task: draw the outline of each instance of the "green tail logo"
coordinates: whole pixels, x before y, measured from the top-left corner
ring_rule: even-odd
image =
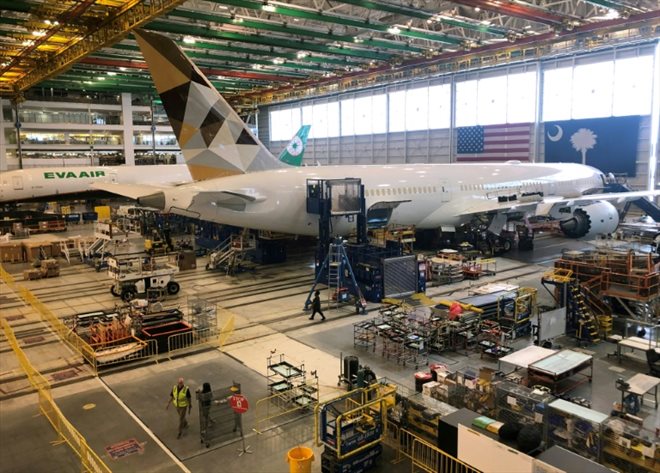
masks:
[[[303,125],[289,143],[279,156],[280,161],[289,165],[298,167],[302,165],[303,158],[306,145],[307,139],[311,125]]]

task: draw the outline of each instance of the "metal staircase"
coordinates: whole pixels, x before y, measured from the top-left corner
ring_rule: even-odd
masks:
[[[625,204],[623,214],[625,215],[628,211],[631,205],[635,205],[641,210],[649,216],[656,222],[660,222],[660,207],[654,203],[654,202],[643,197],[630,201]],[[606,192],[630,192],[634,191],[625,183],[617,182],[612,182],[607,185],[605,189]]]
[[[602,281],[600,274],[587,281],[580,282],[571,269],[555,268],[543,276],[542,281],[544,287],[546,283],[556,286],[557,290],[554,296],[560,306],[567,308],[566,332],[573,334],[577,339],[585,343],[597,343],[609,336],[612,330],[612,319],[610,306],[603,302],[599,293]]]
[[[217,246],[214,250],[209,253],[209,260],[206,265],[206,270],[211,270],[220,268],[225,270],[227,275],[232,275],[241,268],[241,265],[251,251],[256,250],[256,238],[245,228],[241,233],[232,235]]]
[[[600,331],[599,322],[587,304],[579,283],[577,280],[573,280],[568,286],[568,290],[569,322],[576,331],[576,337],[580,340],[589,343],[597,343],[601,341],[600,336]]]
[[[335,309],[341,304],[349,301],[349,295],[353,295],[355,299],[358,311],[366,309],[366,301],[357,282],[346,252],[342,238],[337,238],[330,244],[326,257],[318,271],[315,281],[311,288],[304,305],[304,310],[309,310],[311,304],[312,296],[319,284],[323,284],[323,281],[327,281],[328,295],[328,305],[334,304]]]

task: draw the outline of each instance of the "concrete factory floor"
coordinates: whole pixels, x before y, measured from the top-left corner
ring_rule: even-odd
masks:
[[[257,400],[267,397],[267,356],[284,354],[288,360],[318,374],[322,401],[342,393],[337,387],[340,353],[359,355],[361,364],[368,364],[379,377],[385,377],[414,390],[414,366],[402,366],[373,353],[356,350],[353,345],[353,324],[376,314],[356,315],[352,307],[324,310],[328,321],[309,321],[302,308],[313,279],[312,253],[306,249],[290,257],[285,264],[260,267],[233,277],[206,271],[201,257],[197,269],[178,274],[183,291],[166,305],[186,307],[189,297],[202,297],[220,306],[219,324],[234,316],[235,329],[224,347],[106,372],[95,378],[80,358],[58,340],[30,307],[3,282],[0,286],[0,314],[11,325],[29,361],[53,385],[52,394],[61,411],[112,471],[288,472],[287,451],[298,445],[314,448],[315,455],[312,471],[321,471],[321,449],[313,445],[313,415],[292,417],[283,425],[259,425],[262,434],[255,433]],[[40,415],[38,401],[4,336],[0,353],[0,460],[3,472],[43,472],[80,470],[80,463],[70,448],[60,441],[45,416]],[[208,449],[200,439],[199,417],[196,401],[186,433],[177,439],[177,416],[174,409],[165,410],[167,399],[178,377],[184,377],[193,392],[208,381],[214,389],[238,382],[251,407],[243,417],[244,445],[238,431],[211,438]],[[21,282],[24,265],[4,264],[5,269],[59,317],[114,306],[117,301],[110,293],[107,275],[80,263],[63,266],[61,278]],[[466,295],[472,287],[496,281],[539,288],[541,275],[561,249],[583,247],[584,243],[541,237],[534,252],[497,259],[497,274],[481,280],[429,288],[426,294],[433,298],[458,298]],[[648,370],[643,359],[626,355],[621,364],[606,355],[616,350],[614,344],[604,342],[585,349],[594,355],[593,383],[581,384],[571,395],[592,400],[592,408],[608,414],[621,393],[615,389],[615,380]],[[479,358],[477,353],[446,352],[431,356],[429,362],[441,362],[453,369],[497,365],[494,361]],[[387,448],[375,471],[386,472],[410,471],[410,461],[392,464],[395,453]],[[646,402],[640,414],[648,428],[660,427],[659,412]],[[540,287],[540,303],[549,303],[550,295]],[[524,339],[515,341],[518,349],[532,342]],[[575,345],[572,339],[559,340],[567,348]],[[254,453],[239,455],[245,444]],[[372,312],[379,306],[370,304]]]

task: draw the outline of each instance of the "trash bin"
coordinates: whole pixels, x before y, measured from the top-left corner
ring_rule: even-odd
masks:
[[[289,473],[311,473],[311,464],[314,459],[314,455],[313,450],[307,447],[296,447],[288,451],[287,457],[287,461],[289,464]]]

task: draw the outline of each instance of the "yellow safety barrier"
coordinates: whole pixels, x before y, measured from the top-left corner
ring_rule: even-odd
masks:
[[[443,472],[444,473],[480,473],[480,471],[447,454],[435,446],[419,438],[414,438],[412,444],[412,471],[415,472],[417,467],[429,473]]]
[[[50,384],[31,364],[23,351],[19,346],[13,331],[5,319],[1,319],[2,327],[9,344],[17,357],[20,365],[33,388],[37,391],[40,410],[49,421],[63,441],[67,443],[80,459],[83,471],[94,473],[111,473],[110,469],[87,444],[85,439],[64,416],[52,398]]]
[[[301,385],[295,386],[290,389],[258,400],[255,405],[255,426],[253,429],[256,433],[260,434],[265,431],[265,423],[277,418],[298,412],[303,412],[308,410],[315,410],[318,405],[318,395],[319,391],[318,378],[314,378]],[[300,396],[303,393],[313,393],[317,401],[303,405],[296,403],[295,398]]]
[[[7,285],[11,290],[15,292],[40,315],[43,321],[48,323],[55,334],[56,334],[76,352],[80,354],[89,364],[95,374],[97,373],[97,367],[96,358],[94,354],[94,349],[61,321],[53,312],[26,288],[24,286],[16,284],[12,276],[0,265],[0,277]]]
[[[235,325],[235,315],[225,309],[220,309],[221,314],[228,316],[228,318],[224,325],[222,326],[219,337],[219,346],[221,350],[225,346],[227,341],[233,332]]]
[[[220,346],[220,333],[217,328],[206,328],[208,329],[194,330],[191,332],[177,334],[169,336],[167,340],[168,352],[170,356],[174,353],[203,345],[211,345]]]
[[[412,463],[412,471],[415,472],[419,468],[430,473],[442,472],[445,473],[480,473],[480,471],[464,463],[450,455],[413,433],[405,429],[399,429],[395,427],[389,429],[389,433],[385,438],[387,444],[397,450],[397,454],[393,463],[401,462],[405,456],[410,459]]]

